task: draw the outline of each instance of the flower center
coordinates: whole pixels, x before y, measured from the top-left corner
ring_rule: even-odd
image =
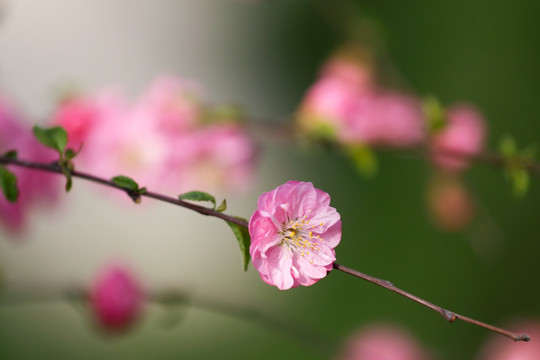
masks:
[[[316,226],[308,224],[311,222],[305,216],[302,218],[297,218],[281,225],[283,230],[278,234],[281,236],[281,241],[280,246],[286,246],[291,251],[303,257],[305,256],[309,257],[312,256],[320,250],[318,242],[324,240],[318,235],[314,235],[312,230]],[[324,225],[322,222],[320,225]]]

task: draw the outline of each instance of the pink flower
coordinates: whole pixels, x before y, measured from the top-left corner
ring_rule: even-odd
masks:
[[[207,191],[219,189],[226,190],[242,190],[249,186],[254,174],[254,166],[256,153],[255,146],[250,138],[236,124],[225,124],[223,125],[214,125],[193,131],[177,138],[173,145],[169,159],[168,173],[163,175],[162,179],[179,191],[185,191],[196,188]]]
[[[322,126],[327,126],[336,133],[341,132],[344,124],[352,106],[359,95],[358,89],[350,83],[338,77],[331,76],[327,76],[320,79],[307,91],[300,109],[298,119],[300,127],[307,131],[316,131]]]
[[[104,329],[111,330],[121,330],[125,329],[134,323],[140,315],[142,308],[144,297],[141,288],[131,272],[126,268],[116,265],[111,265],[102,270],[102,271],[96,279],[90,293],[90,302],[92,309],[97,321]]]
[[[420,104],[415,98],[405,95],[394,93],[386,93],[378,94],[374,93],[357,98],[354,105],[348,115],[347,122],[340,137],[345,143],[361,143],[376,146],[409,147],[420,144],[425,136],[425,128],[422,110]]]
[[[525,322],[519,322],[515,324],[514,329],[527,333],[531,338],[531,342],[514,342],[506,338],[499,335],[492,336],[492,337],[482,349],[478,358],[480,360],[536,360],[540,359],[540,321],[527,321]]]
[[[418,342],[418,341],[404,330],[393,326],[383,325],[375,325],[367,328],[359,332],[348,339],[338,359],[341,360],[426,360],[429,358],[427,353]]]
[[[156,190],[163,190],[162,179],[163,175],[166,171],[166,160],[172,150],[171,143],[167,134],[163,133],[155,123],[149,113],[141,110],[129,108],[112,116],[104,117],[87,138],[83,149],[77,159],[81,169],[105,177],[112,177],[120,174],[131,177],[137,181],[141,186],[147,186]]]
[[[11,203],[6,200],[3,194],[0,194],[0,221],[7,230],[14,234],[20,234],[27,225],[29,211],[37,205],[45,205],[49,207],[55,203],[61,188],[60,179],[57,175],[7,165],[7,168],[16,175],[19,192],[19,197],[16,203]],[[26,126],[20,114],[9,102],[0,96],[0,153],[16,149],[19,158],[26,160],[41,162],[52,162],[58,158],[54,151],[43,146],[33,137],[30,127]]]
[[[250,252],[254,267],[258,270],[263,281],[282,290],[300,285],[309,286],[326,276],[335,260],[335,253],[334,248],[339,244],[341,237],[341,226],[340,215],[334,208],[329,206],[330,200],[329,194],[313,187],[313,183],[307,182],[289,181],[273,190],[261,195],[258,200],[258,207],[252,216],[249,223],[249,230],[251,237]]]
[[[486,133],[485,121],[480,112],[471,106],[463,105],[459,105],[449,109],[447,113],[447,118],[448,122],[445,128],[441,132],[434,135],[432,141],[432,157],[435,164],[445,169],[453,171],[457,171],[465,169],[468,165],[467,158],[477,155],[481,152],[484,144]]]
[[[199,99],[202,92],[197,85],[192,82],[173,76],[163,76],[153,81],[137,102],[137,106],[145,109],[150,112],[155,123],[165,132],[169,133],[173,136],[190,129],[196,125],[203,110]]]
[[[336,55],[328,60],[323,66],[321,70],[322,77],[332,77],[341,79],[341,80],[350,84],[355,87],[361,92],[368,92],[375,88],[375,79],[373,66],[370,57],[365,50],[357,50],[356,51],[364,52],[364,54],[353,56],[346,56],[348,54]]]
[[[450,175],[444,175],[440,174],[433,177],[429,185],[427,197],[428,208],[431,216],[437,226],[444,230],[451,231],[458,231],[464,229],[473,220],[475,213],[475,204],[473,199],[460,178]]]
[[[74,96],[64,101],[56,108],[51,120],[51,124],[62,126],[68,134],[68,147],[77,150],[81,146],[101,123],[106,119],[114,118],[122,114],[125,109],[126,104],[121,95],[114,91],[109,90],[105,90],[90,96]]]

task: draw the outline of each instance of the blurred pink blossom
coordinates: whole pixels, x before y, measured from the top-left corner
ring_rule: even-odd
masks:
[[[144,296],[140,286],[137,280],[129,269],[119,265],[114,264],[106,267],[102,270],[95,280],[90,292],[90,302],[93,313],[97,322],[103,329],[113,331],[125,330],[137,320],[141,314]]]
[[[84,145],[80,154],[75,160],[76,168],[104,177],[123,175],[131,177],[141,185],[157,191],[216,190],[243,190],[251,181],[254,172],[255,146],[238,124],[216,121],[209,124],[202,120],[206,108],[201,99],[201,92],[196,84],[177,77],[168,76],[159,78],[149,85],[137,101],[129,104],[121,93],[108,90],[73,99],[60,105],[52,122],[66,127],[73,148],[83,141]]]
[[[61,188],[60,179],[57,175],[13,166],[6,167],[16,175],[19,192],[19,197],[16,203],[9,203],[1,193],[0,196],[0,220],[7,230],[14,234],[19,234],[24,230],[27,224],[29,211],[37,205],[51,206],[55,203]],[[5,99],[0,96],[0,154],[10,150],[16,150],[20,159],[41,162],[51,162],[57,160],[58,156],[54,151],[43,146],[33,137],[30,127],[26,125],[20,113]]]
[[[331,57],[321,70],[321,75],[306,93],[303,100],[298,113],[298,125],[304,131],[318,135],[324,134],[333,136],[337,141],[347,144],[358,144],[376,146],[409,147],[421,144],[426,136],[424,114],[419,101],[414,97],[380,88],[375,82],[374,70],[370,60],[365,59],[370,57],[357,49],[353,57],[345,55]]]
[[[152,82],[148,88],[142,95],[136,105],[150,112],[150,115],[163,131],[171,134],[172,136],[190,129],[197,125],[197,122],[203,110],[201,100],[202,96],[202,92],[197,84],[187,80],[172,76],[162,76]]]
[[[250,252],[254,266],[258,271],[263,281],[282,290],[301,285],[308,286],[325,277],[330,270],[335,259],[335,253],[334,248],[339,244],[341,237],[341,225],[340,216],[336,209],[330,206],[330,196],[326,193],[313,187],[313,183],[307,182],[289,181],[273,190],[263,194],[259,197],[257,209],[252,216],[249,223],[249,230],[251,237]]]
[[[357,98],[353,107],[350,111],[348,119],[341,137],[345,143],[359,143],[377,146],[408,147],[418,145],[425,139],[425,125],[424,116],[419,101],[411,96],[394,93],[377,93]]]
[[[527,333],[531,338],[531,342],[514,342],[505,337],[498,335],[493,335],[491,339],[483,346],[478,357],[478,360],[536,360],[540,359],[540,321],[524,321],[520,322],[516,322],[514,328],[519,331]]]
[[[116,91],[108,89],[93,95],[88,96],[82,95],[73,95],[61,102],[55,110],[52,116],[51,124],[62,126],[68,134],[68,147],[78,150],[82,143],[85,143],[87,139],[102,122],[119,117],[125,112],[127,105],[122,95]]]
[[[174,142],[169,158],[168,172],[163,179],[180,191],[196,189],[207,191],[222,189],[226,189],[239,191],[249,186],[253,177],[256,152],[253,142],[237,124],[217,124],[202,128],[180,137]]]
[[[307,91],[300,109],[298,118],[300,127],[307,132],[316,131],[322,126],[327,126],[336,134],[342,132],[347,118],[355,101],[360,95],[356,87],[338,77],[328,76],[321,78],[313,85]]]
[[[331,77],[336,78],[351,85],[361,92],[371,91],[375,86],[374,71],[370,65],[364,61],[361,61],[344,57],[336,57],[332,58],[324,64],[321,70],[321,74],[322,78]]]
[[[122,113],[118,113],[116,117],[104,117],[87,137],[80,155],[75,161],[84,170],[99,176],[110,178],[117,175],[123,175],[131,177],[141,185],[157,190],[163,189],[161,179],[166,170],[166,160],[172,151],[172,147],[167,135],[160,131],[150,114],[141,110],[127,109]]]
[[[427,203],[430,214],[433,220],[437,226],[444,230],[451,231],[458,231],[464,229],[473,220],[475,213],[475,204],[473,199],[460,178],[449,174],[438,174],[433,176],[428,187],[427,196]]]
[[[409,333],[402,329],[394,326],[382,325],[372,325],[360,331],[352,336],[346,341],[337,360],[424,360],[431,359],[426,351],[417,340],[412,337]]]
[[[484,145],[486,134],[486,126],[485,121],[481,113],[471,106],[465,105],[457,105],[448,109],[447,114],[447,123],[444,129],[440,132],[435,134],[432,139],[432,158],[435,164],[447,170],[454,171],[464,170],[469,164],[467,158],[477,155],[482,151]]]

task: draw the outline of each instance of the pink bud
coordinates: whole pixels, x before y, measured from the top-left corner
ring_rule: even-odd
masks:
[[[429,358],[426,351],[422,347],[413,337],[404,330],[396,327],[384,325],[374,325],[366,328],[350,337],[346,342],[338,359],[341,360],[426,360]]]
[[[95,315],[97,321],[104,329],[114,331],[124,330],[134,323],[140,315],[143,302],[143,293],[137,281],[129,269],[116,265],[112,265],[105,268],[96,279],[90,293],[91,306]]]
[[[438,227],[444,230],[451,231],[458,231],[464,229],[472,220],[475,214],[475,205],[471,196],[460,179],[451,175],[444,175],[440,174],[433,177],[428,188],[427,201],[431,217]]]
[[[440,132],[435,134],[432,139],[432,157],[435,164],[447,170],[454,171],[459,171],[465,169],[468,165],[467,159],[479,154],[483,148],[486,135],[486,128],[485,121],[481,113],[471,106],[463,105],[459,105],[449,109],[447,113],[447,126]]]

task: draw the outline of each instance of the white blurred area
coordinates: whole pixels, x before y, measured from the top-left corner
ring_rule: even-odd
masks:
[[[259,24],[266,5],[252,2],[151,0],[142,1],[124,0],[0,0],[2,15],[0,22],[0,91],[14,100],[33,122],[44,122],[54,105],[58,89],[73,85],[85,91],[93,91],[109,85],[118,85],[134,98],[156,76],[172,73],[200,82],[210,101],[233,101],[246,105],[251,115],[271,117],[286,113],[271,96],[279,93],[272,75],[269,51]],[[240,303],[257,303],[276,290],[262,283],[253,267],[246,273],[242,272],[241,258],[236,241],[226,224],[219,220],[202,216],[181,208],[147,199],[140,205],[133,205],[128,197],[112,196],[98,185],[75,180],[71,193],[61,195],[59,207],[35,211],[25,238],[12,238],[1,231],[0,262],[7,292],[26,286],[48,289],[62,288],[67,285],[88,283],[97,269],[109,261],[117,259],[133,267],[151,291],[165,288],[192,289],[198,294],[215,295],[226,301],[240,299]],[[257,195],[278,185],[272,175],[272,155],[264,154],[261,159],[258,181],[250,191],[241,195],[218,194],[219,198],[227,196],[229,213],[249,218],[255,208]]]

